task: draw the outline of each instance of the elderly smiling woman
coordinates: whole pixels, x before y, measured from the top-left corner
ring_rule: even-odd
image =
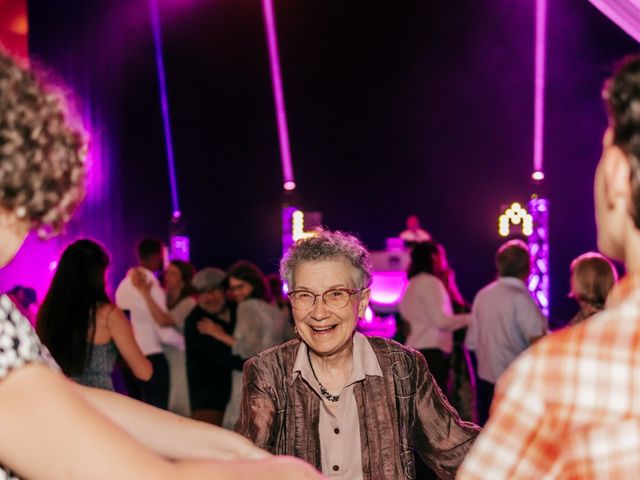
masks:
[[[297,332],[300,338],[264,352],[245,363],[241,415],[235,429],[259,446],[274,453],[293,455],[306,460],[333,478],[364,479],[390,479],[415,478],[414,451],[442,478],[454,478],[458,467],[480,430],[476,425],[463,422],[444,397],[431,376],[424,358],[417,352],[390,340],[364,336],[354,331],[358,320],[364,313],[370,296],[371,269],[367,250],[355,237],[344,233],[320,230],[293,245],[281,261],[281,275],[287,281]]]

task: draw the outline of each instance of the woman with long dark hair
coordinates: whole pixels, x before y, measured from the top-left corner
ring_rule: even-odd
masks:
[[[410,330],[406,341],[406,345],[420,351],[425,357],[430,370],[441,389],[446,395],[449,366],[449,358],[453,348],[453,331],[469,324],[469,314],[454,314],[451,299],[443,282],[437,275],[440,271],[440,252],[436,243],[432,241],[418,243],[411,252],[411,262],[408,269],[409,282],[400,303],[399,310],[404,320],[409,324]]]
[[[152,376],[152,366],[135,341],[131,327],[123,312],[111,303],[105,288],[105,273],[110,261],[108,255],[102,246],[90,239],[81,239],[68,246],[63,253],[47,294],[37,316],[37,333],[65,374],[81,384],[113,391],[111,376],[118,352],[138,379],[147,380]]]

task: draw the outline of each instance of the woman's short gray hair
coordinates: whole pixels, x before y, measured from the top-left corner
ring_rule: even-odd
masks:
[[[293,275],[296,268],[302,263],[310,261],[318,261],[340,259],[346,259],[352,268],[354,275],[354,283],[356,288],[367,288],[371,284],[372,270],[368,251],[358,238],[350,234],[339,231],[332,231],[321,229],[316,229],[311,236],[299,240],[287,250],[280,263],[280,274],[282,279],[288,283],[290,289],[293,285]]]

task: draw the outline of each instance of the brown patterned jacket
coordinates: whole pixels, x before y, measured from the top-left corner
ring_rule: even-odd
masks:
[[[365,480],[415,479],[414,452],[421,456],[440,478],[453,479],[458,467],[480,431],[479,427],[461,420],[437,387],[421,354],[391,340],[374,337],[368,337],[384,376],[370,376],[355,385],[354,393],[358,407],[362,454],[363,476]],[[244,364],[242,411],[235,430],[251,440],[258,446],[276,454],[284,454],[298,457],[321,469],[320,441],[318,429],[320,398],[301,376],[292,374],[293,367],[301,340],[293,340],[261,353]]]

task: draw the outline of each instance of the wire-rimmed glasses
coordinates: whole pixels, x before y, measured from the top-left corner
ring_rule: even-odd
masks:
[[[345,307],[349,303],[351,296],[362,291],[364,289],[332,288],[320,294],[316,294],[308,290],[302,289],[292,291],[287,294],[294,309],[301,310],[308,310],[314,307],[317,297],[321,297],[327,307],[333,309],[340,309]]]

